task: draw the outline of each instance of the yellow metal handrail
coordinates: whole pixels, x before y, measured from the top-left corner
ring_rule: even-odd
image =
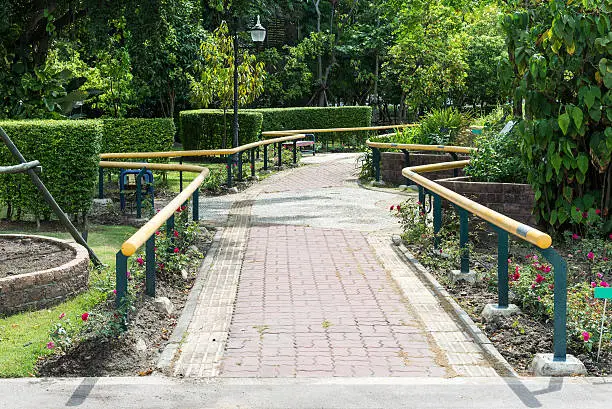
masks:
[[[458,146],[436,145],[412,144],[389,143],[381,142],[374,142],[367,140],[365,144],[371,148],[384,149],[394,149],[416,151],[430,151],[441,152],[458,153],[469,154],[476,150],[476,148]]]
[[[360,127],[338,128],[310,129],[292,130],[266,131],[262,132],[262,136],[278,136],[289,135],[297,133],[305,134],[322,133],[348,132],[361,131],[372,131],[390,129],[397,129],[411,127],[415,127],[420,126],[417,124],[399,124],[395,125],[374,126],[366,127]]]

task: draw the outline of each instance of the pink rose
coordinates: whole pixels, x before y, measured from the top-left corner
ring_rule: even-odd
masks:
[[[178,247],[175,247],[174,249],[174,253],[179,253],[180,251]]]
[[[89,317],[89,313],[88,312],[84,312],[81,316],[82,321],[87,321]]]
[[[589,332],[585,331],[582,334],[582,335],[584,342],[588,342],[590,338],[590,336]]]
[[[606,281],[602,281],[598,284],[602,287],[609,287],[609,285]]]
[[[46,345],[47,348],[50,349],[54,349],[55,347],[55,345],[53,341],[49,341]]]
[[[142,257],[138,257],[136,260],[137,263],[141,266],[143,266],[144,262],[143,258]]]
[[[65,317],[65,313],[63,312],[59,315],[59,319],[63,319]]]
[[[539,284],[546,280],[546,278],[539,274],[538,273],[535,279],[535,281],[538,285]]]
[[[580,236],[578,234],[574,233],[572,235],[572,239],[575,240],[581,239],[580,238]]]
[[[594,258],[594,254],[592,251],[587,254],[587,258],[590,260],[593,260]]]

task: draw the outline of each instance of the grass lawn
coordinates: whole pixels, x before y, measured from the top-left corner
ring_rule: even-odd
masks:
[[[69,319],[75,325],[81,325],[81,314],[97,304],[107,296],[94,289],[50,309],[23,313],[0,319],[0,377],[21,377],[34,375],[33,370],[39,356],[51,353],[46,347],[52,326],[58,321],[61,313],[67,314],[64,320]],[[135,227],[123,226],[92,226],[89,232],[88,242],[100,259],[114,269],[115,255],[124,240],[136,231]],[[32,231],[27,233],[32,233],[66,239],[70,238],[69,233],[53,233],[45,232],[37,233]],[[90,275],[90,282],[96,277],[97,272],[93,271]],[[1,233],[15,233],[18,231],[2,231]]]

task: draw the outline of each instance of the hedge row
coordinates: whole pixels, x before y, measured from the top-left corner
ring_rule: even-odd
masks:
[[[175,127],[172,119],[104,119],[100,120],[72,121],[68,120],[44,121],[5,121],[0,124],[18,147],[27,160],[39,160],[43,167],[42,180],[65,212],[69,214],[85,213],[90,209],[97,180],[97,172],[100,152],[171,151],[174,141]],[[11,207],[14,216],[18,212],[30,214],[40,218],[50,214],[50,210],[27,176],[23,175],[0,175],[0,205]],[[16,163],[4,145],[0,143],[0,165]]]
[[[180,135],[184,150],[203,149],[211,149],[228,148],[232,146],[233,136],[233,112],[228,112],[224,118],[223,110],[204,109],[198,110],[184,111],[180,112]],[[239,145],[250,143],[258,140],[262,127],[263,115],[258,112],[242,110],[238,114],[239,126]]]
[[[4,129],[26,159],[40,161],[43,170],[40,176],[48,189],[65,212],[71,214],[87,212],[91,206],[96,181],[102,132],[102,122],[93,120],[79,121],[10,121],[0,122],[0,126]],[[51,211],[42,197],[27,175],[20,174],[16,175],[0,175],[0,204],[11,207],[14,215],[18,212],[31,214],[40,218],[50,215]],[[19,163],[12,157],[5,144],[0,144],[0,164],[6,165]]]
[[[102,120],[102,143],[101,152],[109,153],[126,152],[167,151],[172,149],[174,142],[174,138],[176,131],[174,122],[171,118],[151,119],[132,118],[134,119],[106,119]]]
[[[360,107],[313,107],[291,108],[243,109],[239,111],[240,136],[240,145],[258,140],[261,131],[268,131],[298,129],[361,127],[371,126],[372,107]],[[184,111],[180,113],[180,133],[184,149],[213,149],[231,146],[233,126],[233,113],[228,112],[225,119],[226,139],[226,145],[223,144],[223,138],[224,120],[222,110],[204,110]],[[368,136],[368,132],[343,132],[341,133],[317,134],[317,139],[322,142],[337,141],[353,145],[363,144]]]

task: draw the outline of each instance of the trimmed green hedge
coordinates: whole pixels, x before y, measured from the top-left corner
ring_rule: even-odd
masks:
[[[361,127],[371,126],[372,108],[367,106],[347,106],[343,107],[310,107],[288,108],[276,108],[249,110],[253,112],[261,112],[263,116],[262,131],[270,131],[300,129],[334,128]],[[317,134],[317,140],[324,143],[334,141],[357,145],[363,144],[368,136],[368,132],[343,132],[339,133]]]
[[[133,152],[164,151],[172,150],[176,130],[173,120],[169,118],[152,119],[132,118],[130,119],[106,119],[102,120],[102,145],[101,152],[106,153]]]
[[[206,109],[198,110],[184,111],[180,112],[180,136],[184,150],[205,149],[212,149],[227,148],[232,146],[233,130],[233,112],[228,112],[224,120],[223,110]],[[263,116],[260,112],[241,110],[238,117],[239,123],[239,144],[241,145],[257,141],[261,132]],[[224,135],[224,123],[225,125],[225,144],[223,143]]]
[[[70,215],[87,212],[91,207],[94,189],[96,184],[102,129],[101,121],[51,121],[30,120],[28,121],[0,121],[0,126],[7,132],[27,161],[39,160],[43,169],[40,177],[63,210]],[[48,216],[51,212],[46,203],[28,176],[23,174],[17,175],[0,175],[0,204],[11,207],[14,215],[19,212],[31,214],[40,218]],[[4,144],[0,144],[0,165],[17,164]]]

